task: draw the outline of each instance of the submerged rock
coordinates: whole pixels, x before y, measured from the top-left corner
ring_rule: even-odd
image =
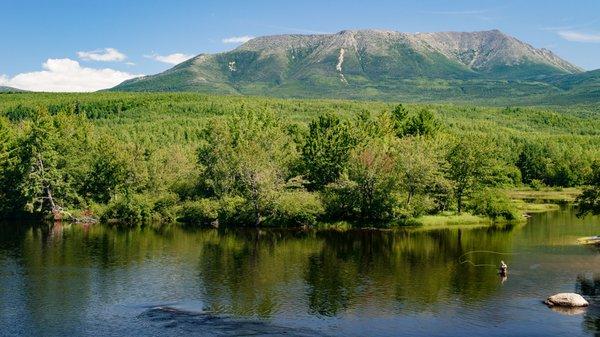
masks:
[[[544,303],[550,306],[567,307],[585,307],[589,305],[588,301],[584,299],[581,295],[573,293],[560,293],[555,295],[548,297]]]
[[[243,336],[266,337],[282,336],[295,337],[321,337],[326,336],[320,332],[305,328],[288,327],[275,324],[267,320],[247,319],[237,317],[217,315],[202,311],[190,311],[168,306],[159,306],[146,310],[137,317],[148,321],[163,334],[178,336],[182,335],[189,336],[213,337],[228,336]]]

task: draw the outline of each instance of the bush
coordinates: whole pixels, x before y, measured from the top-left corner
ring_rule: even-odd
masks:
[[[318,217],[322,216],[324,209],[320,199],[316,194],[304,191],[293,191],[291,192],[283,192],[276,200],[274,207],[273,214],[269,219],[269,223],[279,226],[287,225],[291,226],[306,225],[312,225],[316,223]]]
[[[219,215],[220,205],[218,201],[204,198],[199,200],[185,202],[182,206],[180,211],[178,220],[190,224],[207,225],[219,219]]]
[[[509,199],[498,191],[489,189],[487,189],[475,194],[469,204],[469,210],[473,212],[474,214],[487,216],[494,220],[500,219],[509,220],[514,220],[518,218],[518,213],[516,209]]]
[[[533,179],[530,181],[530,185],[532,189],[538,191],[542,189],[545,185],[544,184],[541,180],[537,179]]]
[[[152,217],[154,205],[152,201],[147,196],[138,194],[119,194],[111,199],[101,219],[107,222],[116,222],[132,226],[149,222]]]
[[[253,219],[254,215],[250,209],[248,201],[244,198],[240,196],[230,196],[226,195],[219,200],[219,209],[218,213],[219,221],[225,224],[234,224],[247,225],[253,223]]]
[[[403,217],[418,217],[430,213],[434,212],[438,206],[435,200],[428,196],[419,194],[414,196],[410,204],[403,206],[405,207],[401,210],[395,212],[403,214]]]
[[[173,222],[176,218],[176,206],[179,200],[176,194],[172,193],[166,193],[159,196],[154,203],[153,210],[152,218],[154,221],[166,223],[167,222]]]

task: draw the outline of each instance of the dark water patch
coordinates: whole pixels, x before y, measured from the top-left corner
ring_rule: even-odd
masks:
[[[276,325],[266,321],[243,319],[214,315],[204,312],[196,312],[183,310],[168,306],[160,306],[147,310],[138,316],[139,319],[149,321],[154,325],[166,329],[173,329],[187,336],[201,336],[205,337],[216,336],[255,336],[259,337],[280,336],[303,337],[315,337],[326,336],[309,329],[293,328]]]

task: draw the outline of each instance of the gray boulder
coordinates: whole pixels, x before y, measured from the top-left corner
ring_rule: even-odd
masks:
[[[589,305],[588,301],[584,299],[581,295],[573,293],[560,293],[555,295],[548,297],[544,303],[550,306],[569,307],[585,307]]]

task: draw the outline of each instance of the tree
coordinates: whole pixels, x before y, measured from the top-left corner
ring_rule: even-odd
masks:
[[[9,215],[19,209],[23,202],[19,195],[15,192],[16,180],[16,165],[18,158],[16,154],[17,135],[14,133],[9,121],[7,119],[0,117],[0,218]]]
[[[350,151],[354,145],[354,142],[347,125],[334,115],[327,114],[320,116],[309,124],[309,133],[302,149],[302,153],[301,158],[304,168],[305,175],[309,182],[309,187],[314,190],[320,190],[326,185],[338,179],[343,171],[346,167],[349,159]]]
[[[435,116],[430,110],[426,109],[422,109],[415,115],[408,119],[406,124],[404,128],[404,135],[406,136],[410,135],[415,136],[415,135],[428,136],[434,135],[440,128],[440,123]]]
[[[442,172],[443,161],[433,143],[427,141],[421,138],[410,137],[401,140],[398,146],[398,163],[401,181],[403,188],[407,192],[406,205],[409,206],[415,195],[427,192],[432,192],[431,187],[444,178]]]
[[[330,215],[371,220],[387,220],[394,217],[394,208],[398,204],[399,186],[398,174],[395,159],[390,149],[380,142],[374,141],[353,150],[350,157],[347,173],[335,182],[327,186],[324,195],[326,207]]]
[[[600,162],[595,162],[592,168],[592,173],[588,181],[589,187],[584,190],[581,195],[579,195],[576,201],[578,208],[578,216],[582,217],[588,214],[600,215]]]
[[[457,204],[457,213],[463,212],[464,199],[469,196],[472,192],[486,185],[492,185],[490,180],[493,176],[494,163],[492,149],[488,146],[474,139],[464,138],[452,147],[447,156],[447,160],[449,164],[447,173],[448,177],[454,184],[454,193]]]
[[[523,147],[519,155],[516,165],[521,172],[522,182],[528,184],[535,180],[541,180],[548,184],[548,171],[550,152],[546,146],[537,142],[527,142]]]
[[[212,122],[205,131],[204,140],[198,151],[198,161],[203,169],[202,177],[204,187],[209,196],[220,198],[235,196],[243,197],[246,202],[245,207],[250,219],[256,225],[260,224],[272,209],[279,192],[284,188],[291,163],[296,159],[296,151],[293,143],[274,115],[266,113],[241,112],[227,119],[218,119]]]
[[[408,112],[405,107],[401,104],[399,104],[393,109],[392,114],[393,117],[396,122],[395,126],[399,129],[404,125],[405,121],[408,116]]]
[[[392,117],[396,136],[400,138],[408,136],[432,136],[440,129],[441,124],[433,112],[428,109],[421,109],[415,114],[411,114],[401,105],[396,106],[392,112]]]
[[[33,118],[27,135],[19,145],[19,156],[20,160],[19,167],[22,179],[17,187],[27,201],[27,207],[30,211],[45,212],[58,212],[61,210],[60,199],[54,192],[61,189],[64,181],[59,168],[60,158],[57,147],[58,143],[58,134],[52,117],[45,112],[42,111]]]
[[[84,157],[89,153],[87,140],[88,136],[85,120],[81,117],[60,114],[53,116],[43,109],[36,112],[29,120],[23,121],[20,125],[23,135],[14,143],[13,164],[9,176],[13,199],[18,202],[15,209],[24,210],[38,214],[62,213],[64,208],[77,205],[81,202],[76,187]]]
[[[96,202],[107,204],[118,191],[126,186],[128,177],[132,175],[130,163],[126,159],[127,152],[112,139],[108,137],[101,139],[94,147],[93,151],[94,155],[89,165],[89,169],[84,173],[81,188],[81,193],[87,198]]]

